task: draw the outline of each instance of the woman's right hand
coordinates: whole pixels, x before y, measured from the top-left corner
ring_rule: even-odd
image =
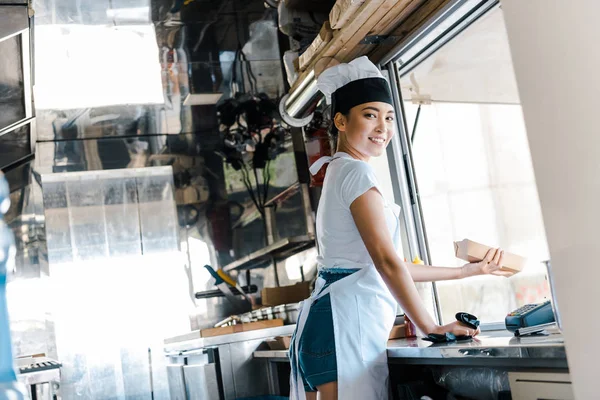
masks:
[[[429,332],[442,335],[446,333],[451,333],[457,336],[470,336],[474,337],[480,333],[480,328],[474,329],[460,322],[456,321],[445,325],[436,327],[434,332]]]

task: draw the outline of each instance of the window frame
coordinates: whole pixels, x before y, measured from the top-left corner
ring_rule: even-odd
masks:
[[[427,264],[431,264],[431,258],[414,165],[414,159],[412,153],[412,145],[400,88],[400,77],[409,72],[486,14],[500,6],[499,0],[454,0],[440,10],[426,23],[413,33],[404,41],[391,50],[382,60],[380,66],[386,73],[390,83],[397,114],[397,132],[388,148],[388,157],[390,161],[390,173],[398,179],[392,179],[395,198],[400,201],[404,212],[404,221],[407,232],[408,247],[411,257],[420,256]],[[441,307],[435,281],[433,285],[434,307],[438,323],[442,322]],[[484,323],[481,326],[482,331],[504,330],[503,321]]]

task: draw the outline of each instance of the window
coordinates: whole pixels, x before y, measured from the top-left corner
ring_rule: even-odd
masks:
[[[465,263],[455,258],[453,242],[467,238],[528,257],[528,262],[524,271],[508,279],[494,276],[481,276],[459,281],[438,282],[437,287],[443,323],[452,322],[457,311],[467,311],[476,315],[484,322],[502,322],[508,312],[526,303],[541,302],[551,297],[544,262],[549,255],[524,123],[501,9],[497,7],[485,14],[409,71],[399,65],[400,87],[408,136],[413,136],[412,155],[431,263],[437,266],[459,266]]]
[[[24,71],[22,59],[22,50],[21,37],[17,35],[8,38],[0,39],[0,52],[3,56],[0,59],[0,130],[26,118],[25,101],[25,94]]]

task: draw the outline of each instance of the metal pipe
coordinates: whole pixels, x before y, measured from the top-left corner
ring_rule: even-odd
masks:
[[[305,126],[312,120],[314,109],[323,96],[319,91],[316,84],[316,76],[312,70],[307,77],[301,82],[299,86],[290,93],[284,96],[281,100],[279,105],[279,109],[282,119],[289,125],[295,127],[301,127]]]

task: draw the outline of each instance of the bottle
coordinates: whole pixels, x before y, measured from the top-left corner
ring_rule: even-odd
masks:
[[[10,204],[8,184],[4,176],[0,172],[0,400],[19,400],[27,398],[23,386],[18,383],[15,371],[9,325],[9,320],[6,299],[6,291],[7,275],[14,262],[15,249],[14,238],[10,229],[3,220],[3,216],[8,210]]]
[[[416,333],[417,331],[415,326],[407,315],[405,313],[404,318],[406,326],[406,336],[407,338],[416,337]],[[412,264],[417,264],[424,265],[424,262],[418,257],[420,256],[416,256],[413,260]]]
[[[404,314],[404,321],[406,326],[405,329],[405,334],[407,338],[412,338],[416,337],[416,328],[409,318],[408,315]]]

